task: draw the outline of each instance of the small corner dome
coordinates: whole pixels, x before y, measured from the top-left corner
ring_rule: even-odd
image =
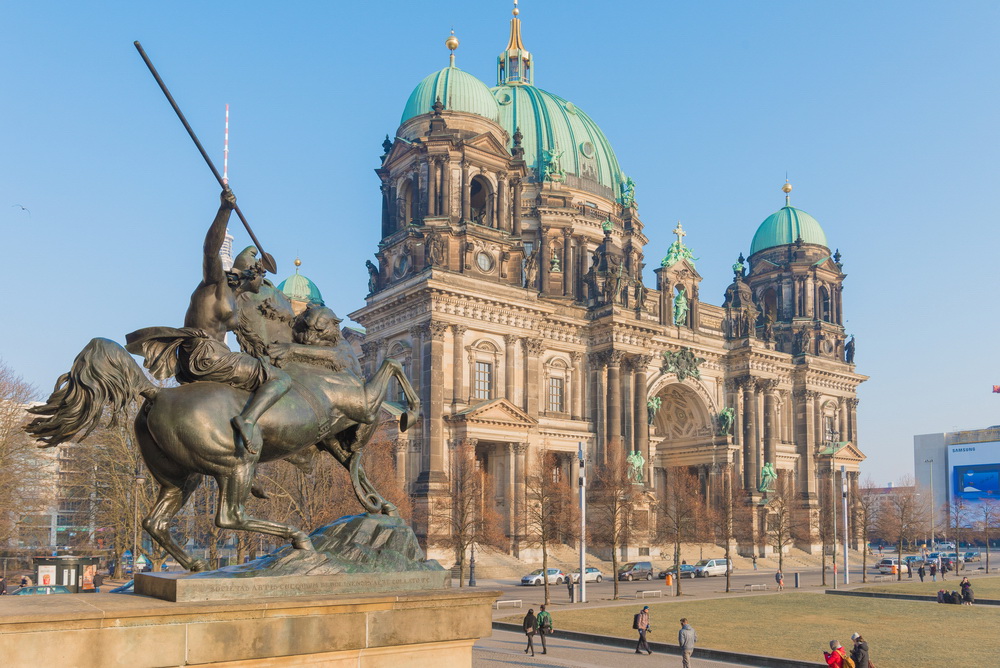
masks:
[[[447,111],[465,112],[479,115],[495,122],[499,121],[498,105],[489,88],[481,81],[474,76],[456,67],[447,67],[426,77],[414,88],[408,99],[402,114],[400,125],[419,115],[431,113],[435,101],[439,98]]]
[[[278,288],[289,300],[307,303],[311,305],[317,305],[321,306],[325,304],[318,288],[313,281],[303,275],[296,273],[286,279],[279,284]]]
[[[757,230],[753,238],[750,250],[750,256],[758,252],[779,246],[795,244],[800,237],[805,244],[815,244],[828,248],[827,240],[824,232],[817,220],[809,214],[790,205],[786,205],[763,221]]]

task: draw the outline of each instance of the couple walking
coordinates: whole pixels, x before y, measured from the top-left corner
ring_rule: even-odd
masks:
[[[540,611],[536,617],[532,608],[530,609],[523,619],[522,626],[523,631],[527,637],[527,646],[523,652],[534,656],[533,638],[536,633],[539,635],[542,647],[542,654],[547,654],[545,643],[545,635],[553,635],[552,619],[551,614],[546,611],[545,605],[540,605]]]
[[[695,630],[688,623],[686,618],[680,618],[681,627],[678,633],[678,645],[681,650],[683,668],[690,668],[690,662],[697,638]],[[645,635],[651,631],[649,607],[645,606],[634,618],[633,626],[639,633],[639,637],[635,652],[637,654],[641,654],[643,650],[649,655],[653,654]]]

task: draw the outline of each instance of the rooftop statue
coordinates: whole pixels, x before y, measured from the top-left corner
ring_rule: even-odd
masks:
[[[220,490],[216,526],[279,536],[301,551],[314,550],[308,534],[296,527],[250,516],[244,507],[259,463],[300,456],[313,448],[331,454],[349,471],[355,493],[366,512],[395,516],[397,510],[369,483],[360,462],[363,449],[375,431],[377,415],[394,378],[405,395],[407,409],[400,417],[400,430],[408,429],[419,412],[419,400],[398,362],[387,359],[367,380],[350,346],[340,338],[338,317],[327,307],[314,307],[293,318],[273,287],[266,283],[252,248],[240,254],[231,273],[223,272],[217,255],[235,199],[227,188],[204,244],[202,280],[193,293],[183,328],[153,327],[128,334],[128,350],[108,339],[94,338],[76,358],[69,372],[62,375],[46,404],[31,410],[39,416],[28,425],[27,431],[50,447],[84,437],[97,427],[105,408],[119,416],[133,399],[143,401],[133,426],[143,459],[160,486],[157,502],[143,522],[144,530],[187,570],[203,571],[208,564],[189,555],[170,533],[170,524],[206,475],[215,479]],[[154,378],[176,377],[179,387],[156,388],[128,352],[142,355]],[[222,341],[227,331],[235,331],[243,352],[230,352]]]

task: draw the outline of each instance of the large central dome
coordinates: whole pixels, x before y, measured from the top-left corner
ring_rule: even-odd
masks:
[[[611,200],[618,199],[626,180],[609,141],[594,121],[573,103],[533,85],[533,56],[522,45],[519,18],[511,19],[511,33],[508,45],[498,58],[498,85],[491,89],[473,75],[451,66],[427,76],[412,92],[402,114],[401,125],[417,116],[430,113],[436,100],[440,98],[445,110],[472,113],[499,123],[511,139],[519,129],[523,136],[524,161],[540,182],[547,167],[554,162],[561,173],[567,175],[567,185],[584,189]]]

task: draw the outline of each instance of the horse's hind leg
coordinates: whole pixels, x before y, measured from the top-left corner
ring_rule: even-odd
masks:
[[[245,509],[245,503],[249,494],[256,466],[250,461],[237,466],[230,475],[216,477],[219,489],[216,523],[219,528],[242,530],[278,536],[291,541],[295,549],[314,550],[311,540],[306,533],[297,528],[275,522],[267,521],[248,516]]]
[[[169,528],[170,522],[186,503],[191,495],[200,484],[202,476],[198,474],[189,474],[179,485],[161,476],[156,476],[161,485],[157,500],[149,515],[143,521],[143,527],[151,537],[176,559],[183,568],[192,571],[206,570],[208,566],[206,562],[189,556],[170,534]]]

